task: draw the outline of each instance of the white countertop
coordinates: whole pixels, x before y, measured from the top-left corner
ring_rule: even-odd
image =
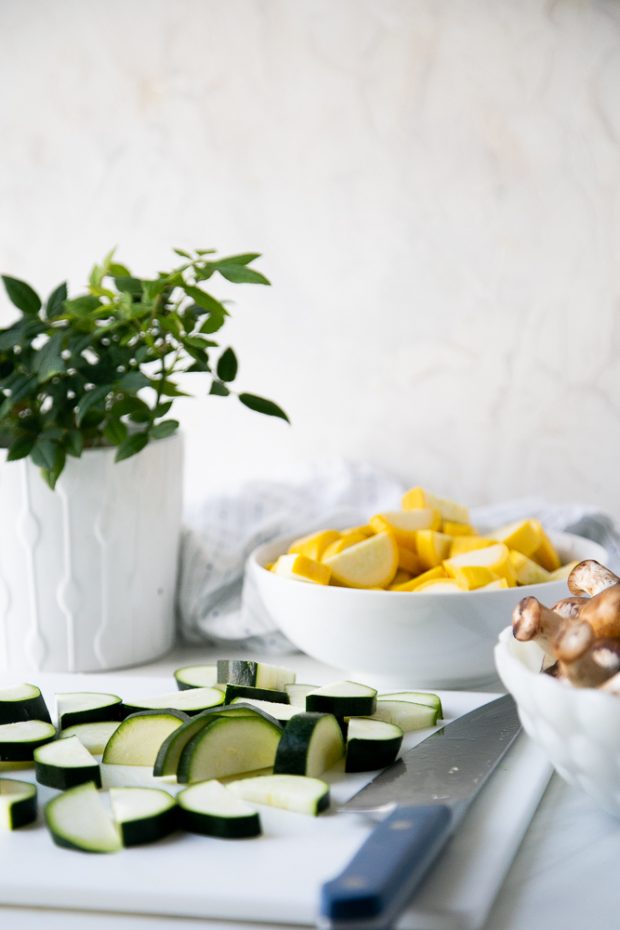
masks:
[[[587,798],[554,776],[543,798],[483,930],[584,930],[609,930],[617,924],[617,892],[615,882],[616,863],[620,860],[620,822],[598,811]],[[112,915],[9,907],[0,907],[0,925],[16,930],[78,930],[102,930],[110,926]],[[250,930],[250,925],[226,922],[137,916],[117,914],[113,917],[115,930],[189,930],[195,926],[211,930]],[[154,676],[168,673],[182,665],[213,661],[219,653],[199,647],[183,647],[156,661],[131,670],[132,675]],[[299,680],[321,680],[329,670],[303,655],[296,655],[285,660],[297,670]],[[227,649],[218,652],[232,657],[236,651]],[[502,690],[499,685],[485,690]]]

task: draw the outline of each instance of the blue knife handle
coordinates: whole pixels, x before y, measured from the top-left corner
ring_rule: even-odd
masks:
[[[353,928],[353,921],[382,929],[388,926],[382,919],[394,920],[405,905],[434,859],[450,835],[452,827],[452,811],[447,805],[398,806],[392,814],[379,823],[342,873],[322,886],[320,912],[322,925],[336,925],[341,921]]]

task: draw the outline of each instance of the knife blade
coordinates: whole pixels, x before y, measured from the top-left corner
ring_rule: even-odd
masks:
[[[319,926],[328,930],[388,930],[411,898],[431,865],[457,827],[469,807],[520,731],[520,725],[514,700],[509,694],[485,704],[442,727],[384,770],[342,807],[344,811],[388,815],[376,827],[340,875],[324,884],[321,890]]]

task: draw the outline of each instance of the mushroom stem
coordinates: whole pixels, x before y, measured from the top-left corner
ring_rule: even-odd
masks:
[[[616,696],[620,696],[620,671],[608,678],[600,687],[600,690],[610,693]]]
[[[533,595],[522,599],[513,611],[513,634],[518,641],[536,641],[546,654],[554,660],[557,656],[551,646],[552,642],[560,634],[567,622],[564,617],[543,605]]]
[[[620,583],[620,578],[609,569],[594,560],[585,560],[576,565],[571,572],[567,580],[568,587],[572,594],[595,596],[607,588]]]
[[[597,638],[604,637],[620,637],[620,583],[606,588],[586,602],[579,614],[580,619],[586,620],[592,627]]]
[[[560,600],[550,609],[566,619],[575,619],[580,616],[581,609],[585,604],[589,603],[589,598],[578,596],[572,596]]]
[[[610,638],[596,640],[584,653],[572,661],[559,661],[560,677],[566,678],[573,685],[577,687],[598,687],[620,672],[620,640]]]

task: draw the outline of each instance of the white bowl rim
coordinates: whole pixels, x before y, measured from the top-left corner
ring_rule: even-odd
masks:
[[[490,598],[505,597],[508,592],[523,592],[522,597],[526,597],[531,593],[548,590],[550,586],[562,584],[565,579],[558,579],[553,581],[524,586],[491,590],[478,589],[453,592],[416,592],[416,602],[422,599],[457,598],[461,595],[478,595]],[[250,553],[248,560],[253,566],[263,571],[272,578],[278,578],[279,582],[300,586],[300,581],[276,575],[269,571],[261,561],[263,551],[269,548],[282,546],[287,548],[294,539],[300,538],[304,534],[288,534],[276,537],[260,544]],[[556,531],[548,531],[549,537],[559,549],[571,542],[577,541],[592,549],[591,553],[583,557],[594,559],[604,564],[608,558],[607,550],[596,541],[574,534]],[[402,598],[409,597],[414,592],[382,590],[324,585],[305,584],[304,590],[340,592],[339,597],[344,591],[346,596],[374,596],[380,598],[389,595],[393,602],[395,596]]]

